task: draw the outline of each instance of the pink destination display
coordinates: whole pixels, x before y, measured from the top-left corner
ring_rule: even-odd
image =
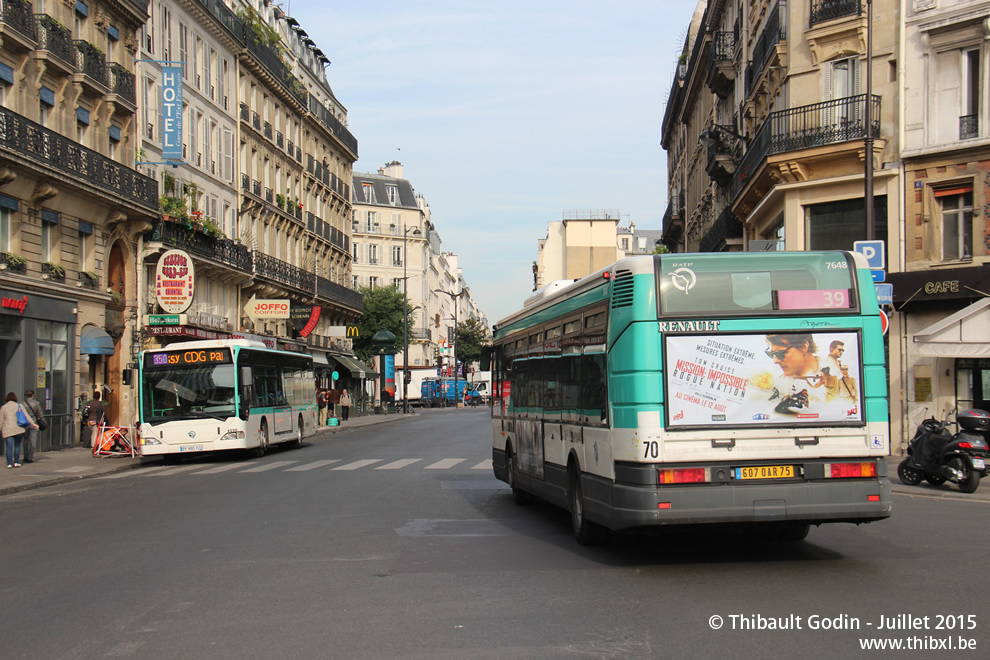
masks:
[[[783,310],[816,309],[848,309],[850,305],[850,298],[848,290],[842,289],[838,290],[777,290],[778,304],[778,309]]]

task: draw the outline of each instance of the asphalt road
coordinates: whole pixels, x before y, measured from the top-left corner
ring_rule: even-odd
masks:
[[[814,529],[802,544],[753,545],[731,530],[616,538],[607,546],[586,549],[573,542],[567,513],[544,504],[518,508],[490,471],[490,422],[484,410],[428,411],[405,422],[348,431],[312,441],[299,450],[273,450],[264,459],[214,458],[172,467],[157,466],[0,498],[0,658],[649,658],[718,656],[730,658],[876,656],[860,647],[863,640],[891,639],[922,646],[952,645],[944,657],[986,657],[990,642],[987,500],[922,488],[895,493],[893,518],[866,526],[834,525]],[[914,630],[876,631],[877,625],[904,614],[925,617]],[[962,640],[973,649],[956,651]]]

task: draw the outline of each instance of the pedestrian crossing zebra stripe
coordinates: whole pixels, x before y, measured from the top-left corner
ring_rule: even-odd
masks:
[[[333,468],[334,471],[349,470],[356,470],[382,461],[382,459],[365,459]]]
[[[449,469],[462,462],[466,460],[462,458],[453,458],[449,459],[444,459],[433,464],[425,467],[424,469],[434,469],[438,470],[445,469]]]
[[[376,470],[397,470],[422,460],[424,459],[401,459],[385,465],[373,468]]]
[[[215,474],[230,470],[235,469],[239,467],[244,467],[245,464],[230,464],[217,466],[209,469],[192,473],[197,475],[208,474]]]
[[[310,463],[290,468],[284,471],[291,472],[295,472],[308,471],[340,462],[339,458],[331,460],[321,460]]]
[[[262,472],[272,470],[280,467],[284,467],[299,462],[294,460],[289,461],[278,461],[262,464],[246,470],[240,471],[243,473],[251,473]]]
[[[162,465],[143,467],[133,470],[128,470],[98,478],[103,479],[117,479],[133,476],[145,477],[150,476],[165,477],[186,472],[195,475],[214,475],[232,471],[237,474],[258,473],[275,470],[286,472],[307,472],[327,467],[330,471],[354,471],[373,466],[373,470],[400,470],[424,462],[424,458],[406,458],[379,465],[384,459],[364,459],[342,464],[341,459],[327,459],[298,464],[299,461],[289,460],[265,462],[257,460],[253,461],[225,463],[206,468],[203,463],[179,466],[166,466]],[[467,458],[446,458],[417,468],[424,470],[450,470],[466,462]],[[490,471],[492,467],[492,459],[485,459],[467,469]]]

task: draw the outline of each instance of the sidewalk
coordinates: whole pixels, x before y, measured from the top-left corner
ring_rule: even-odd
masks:
[[[21,468],[7,469],[5,463],[0,466],[0,496],[20,491],[48,486],[115,473],[141,467],[141,459],[128,457],[93,457],[91,449],[78,446],[60,451],[36,452],[34,464],[23,464]],[[397,413],[385,415],[368,415],[352,418],[340,426],[322,428],[316,435],[308,437],[305,442],[320,442],[337,433],[355,428],[395,422],[414,417],[415,413],[407,415]]]

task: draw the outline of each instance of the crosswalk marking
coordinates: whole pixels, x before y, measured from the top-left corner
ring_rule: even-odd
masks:
[[[425,467],[424,469],[448,469],[466,460],[462,458],[452,458],[448,459],[444,459],[435,463]]]
[[[354,470],[371,465],[375,463],[381,462],[382,459],[367,459],[365,460],[360,460],[352,463],[337,467],[331,469],[338,471],[341,470]]]
[[[287,469],[286,471],[307,471],[340,462],[339,458],[332,460],[321,460]]]
[[[196,469],[203,466],[196,464],[195,465],[191,465],[176,467],[170,467],[167,469],[157,472],[143,474],[139,476],[148,476],[152,477],[165,476],[170,476],[178,473]]]
[[[276,461],[260,465],[256,467],[241,471],[240,473],[251,473],[262,472],[297,463],[298,461],[293,460],[289,461]]]
[[[487,459],[471,468],[473,470],[492,470],[493,466],[492,459]]]
[[[205,470],[192,473],[196,475],[211,474],[215,474],[238,468],[243,468],[245,464],[241,463],[232,463],[228,464],[222,465]]]
[[[397,470],[417,462],[421,461],[423,459],[401,459],[385,465],[377,467],[373,469],[380,470]]]

